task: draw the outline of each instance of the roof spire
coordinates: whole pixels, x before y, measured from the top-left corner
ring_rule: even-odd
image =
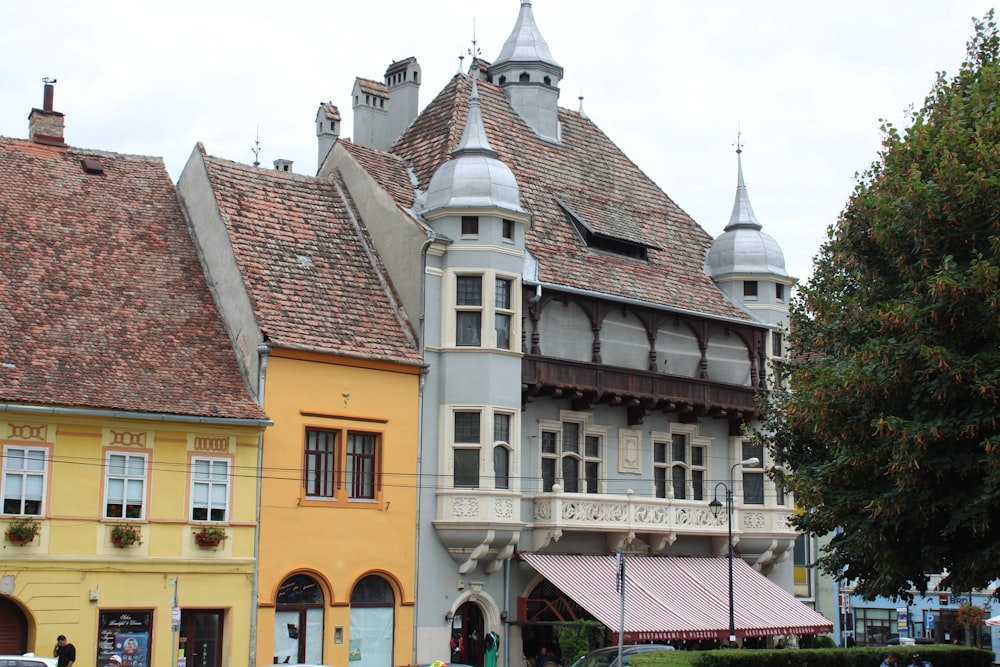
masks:
[[[470,74],[472,83],[469,101],[469,109],[466,124],[459,144],[451,154],[456,157],[465,154],[482,154],[497,158],[497,152],[493,149],[488,140],[483,122],[481,100],[478,89],[478,67],[474,61]]]
[[[581,93],[578,98],[579,102],[579,107],[578,112],[581,116],[585,118],[589,118],[584,110],[583,103],[584,97],[581,90]]]
[[[743,175],[741,157],[742,149],[741,132],[738,128],[737,140],[735,144],[738,163],[738,181],[734,204],[729,222],[725,228],[725,231],[741,228],[761,230],[762,226],[756,218],[750,203]]]

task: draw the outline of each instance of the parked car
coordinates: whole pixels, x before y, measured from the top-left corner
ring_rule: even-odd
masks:
[[[56,667],[57,662],[54,658],[40,657],[31,653],[20,655],[0,655],[0,667]]]
[[[674,646],[655,644],[630,644],[622,647],[622,665],[618,665],[618,646],[613,646],[596,649],[573,662],[572,667],[628,667],[631,656],[640,653],[654,651],[669,651],[674,650]]]

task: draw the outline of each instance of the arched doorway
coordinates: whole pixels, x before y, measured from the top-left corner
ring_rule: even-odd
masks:
[[[461,605],[455,613],[451,622],[451,634],[461,636],[461,643],[460,660],[455,660],[455,655],[451,657],[452,662],[471,665],[475,667],[484,667],[485,639],[483,612],[477,603],[469,601]]]
[[[0,596],[0,654],[13,655],[21,655],[27,651],[27,634],[28,626],[27,619],[21,609],[12,601]]]
[[[351,597],[349,659],[352,667],[392,667],[394,648],[394,620],[395,598],[391,585],[382,577],[375,575],[368,575],[361,579],[352,590]]]
[[[312,578],[303,574],[295,574],[283,581],[277,593],[275,607],[274,646],[274,663],[300,663],[323,664],[324,612],[324,596],[321,586]]]

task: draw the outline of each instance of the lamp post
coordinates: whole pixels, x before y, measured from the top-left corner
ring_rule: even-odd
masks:
[[[729,486],[724,482],[718,482],[715,487],[712,501],[708,504],[714,515],[718,516],[722,506],[718,499],[717,494],[719,486],[725,487],[726,491],[725,495],[727,512],[728,542],[728,582],[729,604],[729,642],[730,646],[734,645],[736,640],[735,628],[734,607],[733,560],[734,555],[732,533],[733,498],[734,476],[735,468],[740,466],[751,467],[759,465],[761,460],[756,457],[750,457],[732,465],[730,469]]]

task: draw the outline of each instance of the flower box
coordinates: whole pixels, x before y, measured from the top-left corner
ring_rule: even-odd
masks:
[[[117,548],[125,548],[137,544],[142,544],[141,532],[139,528],[128,524],[121,523],[115,525],[111,531],[111,541]]]
[[[22,546],[33,541],[34,537],[38,535],[41,529],[39,522],[29,518],[15,518],[10,521],[4,531],[5,538],[11,543],[20,546]]]
[[[222,528],[214,526],[205,526],[193,533],[195,541],[199,547],[206,548],[217,548],[222,541],[227,537],[225,530]]]

